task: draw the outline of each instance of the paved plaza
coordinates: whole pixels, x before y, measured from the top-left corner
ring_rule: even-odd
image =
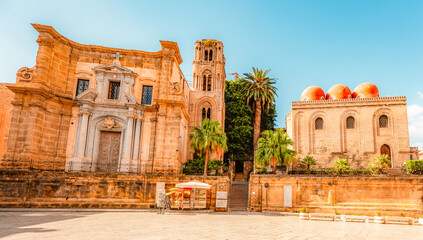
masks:
[[[7,212],[3,211],[0,214],[0,239],[48,240],[67,239],[102,239],[198,239],[322,239],[326,240],[333,239],[390,239],[394,240],[403,239],[423,239],[423,226],[397,225],[385,225],[369,223],[351,223],[320,221],[300,221],[296,216],[281,216],[256,213],[172,213],[164,215],[159,215],[153,212],[125,211],[88,212],[34,211]]]

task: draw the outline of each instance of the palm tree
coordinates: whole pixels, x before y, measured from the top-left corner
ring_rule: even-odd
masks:
[[[195,151],[206,153],[205,154],[204,176],[207,176],[207,172],[208,162],[210,151],[216,151],[219,155],[223,152],[227,150],[227,146],[226,141],[227,141],[226,134],[222,130],[218,121],[211,121],[207,118],[201,122],[201,128],[195,127],[191,129],[194,133],[189,136],[189,138],[191,141],[191,148]]]
[[[310,168],[310,166],[315,165],[316,165],[316,163],[315,159],[311,156],[306,156],[306,158],[305,156],[301,162],[302,164],[307,166],[307,170],[311,169]]]
[[[295,157],[297,153],[296,151],[290,149],[286,149],[286,150],[283,155],[283,159],[284,164],[286,167],[286,173],[287,175],[289,171],[289,167],[292,166]],[[291,141],[293,144],[292,140]]]
[[[247,104],[252,104],[255,115],[254,124],[253,140],[254,150],[254,154],[255,156],[258,146],[258,140],[260,136],[261,118],[261,114],[263,110],[266,111],[273,104],[277,89],[274,85],[276,80],[267,76],[270,70],[270,69],[264,71],[253,67],[253,74],[249,73],[244,73],[245,79],[247,82],[244,91],[245,97],[246,95]]]
[[[292,150],[288,149],[288,147],[293,145],[293,142],[288,136],[282,129],[278,129],[277,131],[267,130],[262,133],[263,137],[258,140],[258,146],[257,153],[255,156],[255,161],[259,164],[266,166],[270,164],[272,165],[272,173],[275,174],[277,164],[282,164],[282,163],[288,167],[291,164],[296,152]]]
[[[383,154],[378,156],[374,159],[379,163],[380,168],[390,168],[391,166],[391,161],[389,156],[385,154]]]

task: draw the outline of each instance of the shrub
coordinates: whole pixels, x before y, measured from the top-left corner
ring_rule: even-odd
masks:
[[[407,174],[423,174],[423,161],[422,159],[420,160],[410,160],[405,162],[404,165],[404,170],[405,170]]]
[[[195,158],[197,159],[188,160],[187,162],[183,163],[184,167],[183,169],[183,173],[189,175],[199,175],[203,174],[204,170],[205,159],[203,158]]]
[[[225,164],[220,160],[216,159],[208,163],[208,170],[210,171],[214,170],[218,171],[222,171],[223,172],[227,170],[226,164]]]
[[[263,166],[262,168],[261,166],[257,172],[259,174],[268,174],[268,172],[267,168]]]
[[[384,155],[380,155],[375,158],[374,158],[372,163],[368,165],[369,168],[373,175],[374,174],[381,174],[386,172],[386,168],[387,169],[391,167],[391,161],[388,155],[382,154]]]
[[[345,170],[349,170],[350,167],[348,162],[346,158],[339,158],[334,162],[333,167],[333,169],[336,173],[341,174],[345,172],[347,171]]]
[[[187,162],[183,163],[184,167],[183,169],[183,173],[187,175],[202,175],[204,171],[204,167],[205,161],[204,157],[200,157],[195,159],[189,160]],[[208,171],[222,169],[222,171],[226,171],[226,165],[219,160],[215,160],[208,162]]]
[[[331,169],[320,169],[318,170],[308,170],[310,171],[304,170],[300,170],[290,171],[289,174],[303,174],[322,175],[329,175],[337,173],[335,170]],[[356,175],[370,175],[372,172],[369,170],[356,169],[352,169],[350,170],[343,170],[344,175],[345,174]]]

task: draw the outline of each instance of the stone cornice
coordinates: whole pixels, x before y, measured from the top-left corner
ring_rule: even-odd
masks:
[[[156,99],[156,102],[159,104],[166,104],[180,106],[184,115],[184,116],[189,122],[190,116],[188,112],[187,103],[184,101],[177,100],[161,99]]]
[[[388,97],[366,98],[362,98],[340,99],[322,100],[310,101],[292,101],[292,109],[311,108],[328,108],[342,106],[355,106],[359,107],[362,105],[387,105],[385,104],[394,105],[399,105],[406,104],[406,100],[407,100],[405,96],[399,96],[395,97]]]
[[[36,84],[25,84],[24,86],[17,84],[7,84],[6,87],[16,94],[36,94],[44,97],[48,99],[50,98],[54,98],[59,99],[61,103],[66,104],[74,104],[74,102],[71,98],[59,95],[50,90],[43,84],[39,83],[34,83]]]
[[[169,41],[160,41],[162,47],[162,51],[153,52],[149,52],[138,50],[131,50],[115,48],[106,47],[95,45],[86,45],[75,42],[70,40],[63,36],[55,30],[52,26],[37,24],[31,24],[40,34],[44,34],[42,39],[46,39],[45,34],[49,34],[57,41],[61,43],[69,46],[76,50],[92,52],[97,52],[113,54],[120,52],[123,56],[130,57],[139,57],[143,58],[147,57],[154,58],[162,58],[164,54],[164,48],[169,48],[175,50],[175,60],[178,64],[182,64],[182,60],[177,43]],[[51,45],[54,44],[51,42],[47,42]]]
[[[178,64],[181,64],[183,60],[182,59],[178,45],[176,42],[169,41],[165,41],[161,40],[160,41],[162,48],[162,49],[167,48],[174,49],[176,54],[175,57],[177,61]]]

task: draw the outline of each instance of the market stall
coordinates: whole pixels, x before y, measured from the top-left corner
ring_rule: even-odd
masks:
[[[176,188],[170,189],[171,193],[173,197],[172,208],[187,209],[205,209],[207,205],[207,190],[211,188],[211,185],[196,180],[188,182],[176,184]]]

